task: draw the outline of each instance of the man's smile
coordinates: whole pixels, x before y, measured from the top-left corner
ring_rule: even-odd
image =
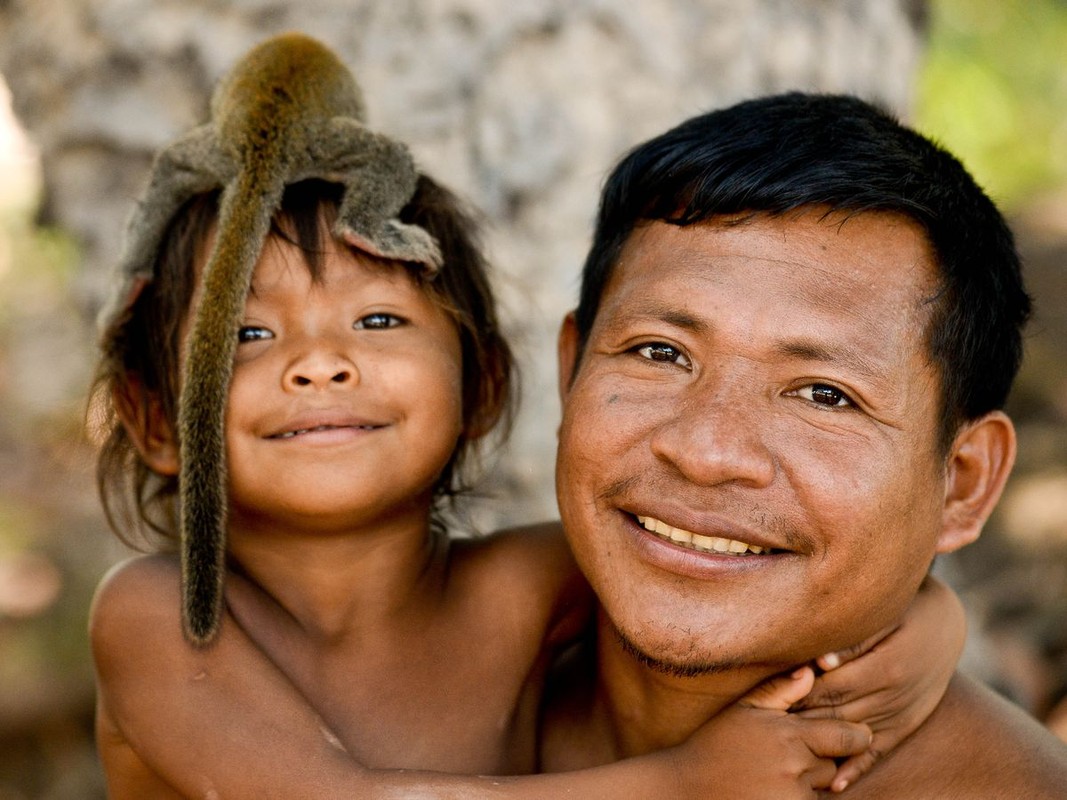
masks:
[[[671,526],[655,518],[637,515],[637,520],[644,528],[660,537],[680,546],[702,552],[712,552],[720,554],[743,556],[771,553],[772,549],[731,539],[703,535]]]

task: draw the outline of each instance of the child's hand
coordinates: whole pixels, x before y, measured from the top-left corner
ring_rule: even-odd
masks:
[[[727,797],[737,800],[774,798],[778,800],[811,799],[818,796],[818,790],[828,788],[836,773],[834,758],[855,756],[870,749],[871,733],[867,725],[826,718],[806,718],[788,712],[789,708],[808,694],[814,682],[814,671],[804,666],[790,674],[769,680],[717,715],[696,732],[687,742],[672,750],[677,791],[664,796]]]
[[[900,625],[880,632],[854,648],[820,657],[816,664],[826,672],[817,679],[813,691],[795,706],[804,717],[844,719],[867,723],[873,732],[872,746],[865,752],[841,764],[831,788],[838,793],[861,777],[884,755],[917,729],[938,705],[954,672],[963,647],[966,631],[965,615],[959,599],[945,584],[931,576],[926,579]]]

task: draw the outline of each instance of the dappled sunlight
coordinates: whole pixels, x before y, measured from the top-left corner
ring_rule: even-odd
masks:
[[[1039,551],[1047,551],[1052,548],[1067,549],[1067,470],[1058,468],[1051,470],[1017,477],[1009,487],[1003,500],[1001,510],[1005,535],[1015,541]]]
[[[0,555],[0,618],[26,618],[39,615],[54,605],[62,588],[62,579],[58,569],[51,559],[40,553],[26,552],[7,556]]]

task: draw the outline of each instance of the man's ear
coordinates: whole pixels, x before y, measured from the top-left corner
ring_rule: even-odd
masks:
[[[125,386],[114,390],[113,399],[118,417],[145,464],[156,473],[166,476],[176,476],[180,469],[178,443],[172,426],[167,419],[157,395],[146,391],[140,381],[131,378]]]
[[[579,353],[579,336],[575,318],[575,312],[571,311],[565,316],[561,326],[558,341],[558,389],[561,401],[565,400],[568,393],[576,370]]]
[[[952,552],[976,540],[984,524],[1000,497],[1015,460],[1016,438],[1012,422],[1002,411],[994,411],[965,426],[955,438],[947,464],[946,489],[942,528],[937,543],[937,553]]]

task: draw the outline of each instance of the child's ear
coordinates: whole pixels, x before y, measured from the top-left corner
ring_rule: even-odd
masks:
[[[176,476],[180,469],[178,444],[172,427],[157,396],[147,391],[137,379],[131,378],[125,386],[114,391],[113,398],[117,415],[145,464],[156,473],[165,476]]]
[[[947,475],[942,527],[937,543],[937,553],[952,552],[976,540],[984,524],[1000,497],[1014,462],[1016,450],[1016,438],[1013,424],[1003,412],[994,411],[964,426],[954,441],[947,464]]]
[[[473,442],[488,434],[498,423],[506,413],[512,388],[509,383],[507,367],[500,351],[495,349],[487,354],[480,381],[479,396],[476,400],[477,406],[463,430],[467,440]]]

